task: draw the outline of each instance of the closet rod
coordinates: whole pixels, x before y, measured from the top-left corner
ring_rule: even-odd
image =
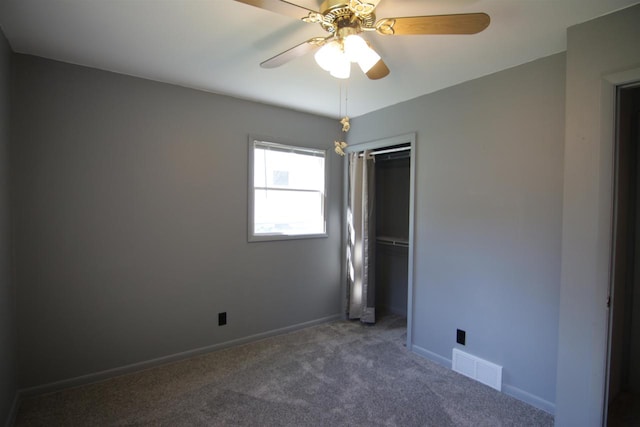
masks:
[[[379,237],[375,239],[378,243],[386,245],[396,246],[408,248],[409,245],[407,241],[401,240],[392,239],[383,237]]]
[[[384,149],[373,151],[369,154],[376,156],[375,155],[391,153],[403,151],[411,150],[411,146],[406,146],[402,147],[398,147],[394,148]]]
[[[374,150],[368,153],[369,156],[373,156],[385,154],[411,150],[411,146],[406,146],[402,147],[397,147],[386,149]],[[364,156],[364,152],[360,152],[358,157],[362,157]]]

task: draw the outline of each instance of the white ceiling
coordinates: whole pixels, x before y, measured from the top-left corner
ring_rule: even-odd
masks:
[[[390,75],[380,80],[368,80],[355,65],[348,83],[335,79],[319,68],[310,53],[276,69],[261,69],[259,63],[312,37],[327,35],[318,24],[310,24],[231,0],[0,0],[0,26],[14,51],[262,102],[333,117],[345,114],[344,93],[348,94],[347,113],[354,117],[459,83],[565,50],[568,27],[640,2],[636,0],[381,0],[376,10],[377,18],[420,15],[484,12],[491,16],[491,25],[478,35],[419,36],[383,36],[370,32],[364,35],[382,56],[391,71]],[[287,0],[315,10],[320,0]]]

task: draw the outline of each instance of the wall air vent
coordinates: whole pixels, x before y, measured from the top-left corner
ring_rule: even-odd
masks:
[[[502,382],[502,367],[469,354],[454,348],[452,358],[452,369],[457,372],[476,380],[501,392]]]

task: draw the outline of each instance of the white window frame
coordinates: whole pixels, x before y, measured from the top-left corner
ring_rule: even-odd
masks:
[[[323,238],[328,236],[327,229],[327,199],[329,160],[327,150],[296,145],[269,137],[255,136],[250,135],[248,143],[248,242],[254,242],[273,241],[303,239],[316,238]],[[254,167],[254,155],[256,145],[265,146],[269,146],[281,150],[285,150],[296,153],[305,154],[311,153],[322,154],[324,161],[324,187],[322,197],[322,211],[324,222],[323,231],[318,233],[306,234],[266,233],[255,233],[255,192]]]

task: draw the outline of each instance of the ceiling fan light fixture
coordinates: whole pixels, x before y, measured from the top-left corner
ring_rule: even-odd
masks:
[[[374,32],[382,36],[411,35],[475,34],[484,30],[490,24],[491,18],[485,13],[466,13],[419,16],[391,17],[376,20],[376,8],[379,0],[323,0],[319,11],[298,5],[291,0],[235,0],[255,7],[299,19],[307,23],[318,24],[331,35],[324,37],[314,37],[260,63],[261,68],[275,68],[291,60],[318,49],[315,58],[320,67],[341,78],[347,78],[349,73],[340,58],[349,55],[349,61],[358,63],[369,79],[376,80],[387,76],[390,70],[381,58],[359,34],[363,32]],[[332,65],[338,61],[342,65]]]
[[[333,40],[320,48],[314,56],[317,63],[320,67],[326,71],[329,71],[332,76],[343,79],[349,78],[350,74],[350,65],[351,63],[343,49],[342,41]]]
[[[323,46],[318,50],[314,56],[316,62],[320,67],[326,71],[331,71],[333,68],[335,63],[337,63],[343,55],[342,49],[339,43],[335,39]]]
[[[367,45],[365,50],[361,53],[359,58],[357,62],[362,71],[366,74],[381,58],[371,47]]]
[[[328,70],[333,77],[344,79],[349,78],[350,74],[350,66],[351,62],[357,63],[365,74],[378,62],[381,58],[370,46],[363,38],[355,34],[351,34],[346,37],[331,41],[322,46],[316,53],[314,57],[318,65],[327,72]]]
[[[350,77],[351,63],[343,52],[341,55],[337,57],[330,71],[330,75],[337,78],[342,79],[346,79]]]
[[[366,41],[361,37],[357,35],[353,34],[347,36],[344,40],[344,51],[348,58],[352,62],[359,62],[359,61],[363,54],[364,56],[369,48]]]

